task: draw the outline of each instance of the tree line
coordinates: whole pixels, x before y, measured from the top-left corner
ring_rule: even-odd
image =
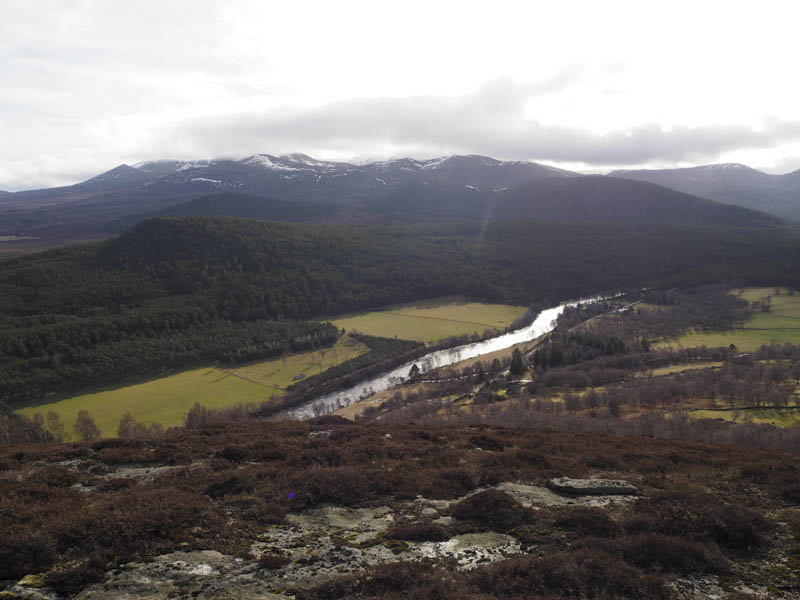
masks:
[[[794,229],[702,229],[686,227],[491,223],[483,233],[475,223],[352,227],[328,225],[281,224],[229,218],[185,217],[148,220],[107,242],[58,249],[0,262],[0,400],[13,404],[155,376],[172,369],[257,359],[333,343],[336,328],[311,319],[402,302],[453,295],[494,302],[551,305],[561,299],[642,284],[681,283],[744,277],[751,283],[794,284],[800,272],[800,237]]]

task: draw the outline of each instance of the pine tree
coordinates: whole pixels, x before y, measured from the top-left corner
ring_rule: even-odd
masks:
[[[519,349],[515,349],[512,353],[512,359],[510,365],[510,372],[512,375],[519,376],[523,374],[526,370],[526,369],[521,353]]]

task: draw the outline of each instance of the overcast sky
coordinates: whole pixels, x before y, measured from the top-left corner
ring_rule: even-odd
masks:
[[[120,164],[163,158],[188,159],[302,152],[321,158],[363,161],[404,156],[423,158],[456,153],[478,153],[505,159],[531,160],[584,171],[737,162],[779,173],[800,169],[800,78],[798,74],[800,2],[652,1],[404,1],[135,0],[0,0],[0,189],[17,190],[74,183]]]

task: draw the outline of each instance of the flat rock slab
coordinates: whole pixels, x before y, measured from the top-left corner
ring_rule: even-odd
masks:
[[[553,491],[563,494],[576,495],[636,495],[638,491],[636,487],[623,480],[597,479],[573,479],[564,477],[549,480],[548,485]]]

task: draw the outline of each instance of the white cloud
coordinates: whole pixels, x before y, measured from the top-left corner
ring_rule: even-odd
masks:
[[[408,1],[394,4],[358,1],[288,3],[259,0],[145,0],[129,3],[95,0],[29,0],[24,3],[4,3],[0,31],[0,190],[69,183],[124,162],[170,156],[189,158],[252,152],[301,151],[344,158],[468,151],[507,157],[615,166],[718,160],[725,156],[754,157],[757,165],[778,170],[798,153],[783,154],[796,138],[796,109],[800,94],[800,79],[795,76],[797,7],[795,2],[681,1],[658,4],[629,1],[498,2]]]

